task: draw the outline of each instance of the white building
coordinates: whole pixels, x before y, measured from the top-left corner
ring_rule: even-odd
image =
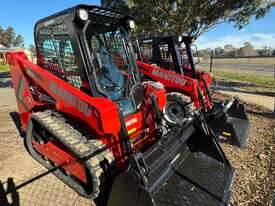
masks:
[[[5,65],[6,61],[6,53],[11,50],[7,48],[0,44],[0,63],[4,63]]]
[[[0,44],[0,63],[5,64],[7,63],[6,56],[7,52],[13,52],[11,51],[18,52],[24,52],[27,56],[30,61],[35,62],[36,59],[32,53],[29,49],[16,47],[7,48]]]

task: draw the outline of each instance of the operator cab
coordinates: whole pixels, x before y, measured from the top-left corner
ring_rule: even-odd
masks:
[[[125,117],[137,112],[141,106],[142,96],[142,89],[140,83],[130,38],[127,32],[133,24],[131,17],[116,11],[95,6],[79,5],[78,6],[65,10],[59,13],[41,20],[35,25],[35,39],[37,48],[38,64],[65,81],[94,97],[105,97],[117,103],[122,110]]]
[[[195,68],[193,54],[195,50],[191,48],[193,39],[187,36],[181,36],[177,37],[173,36],[167,37],[156,37],[140,39],[137,46],[139,51],[138,54],[138,59],[148,64],[155,64],[161,68],[166,69],[164,70],[172,71],[176,73],[181,75],[185,75],[189,76],[196,73]]]

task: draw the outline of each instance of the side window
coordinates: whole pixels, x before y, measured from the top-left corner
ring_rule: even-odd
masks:
[[[42,48],[42,52],[44,59],[45,62],[48,62],[54,64],[58,64],[58,58],[57,54],[59,53],[59,42],[56,41],[58,40],[45,40],[43,43]],[[53,47],[54,49],[54,50],[52,49]]]
[[[72,73],[76,74],[78,73],[78,69],[76,63],[76,61],[72,46],[71,41],[67,40],[64,47],[64,54],[63,61],[66,68],[65,68],[67,72],[74,72]]]
[[[189,63],[188,57],[185,45],[183,44],[179,46],[178,47],[179,55],[181,66],[185,67],[189,67],[190,66]]]
[[[123,71],[127,70],[127,66],[129,63],[129,61],[126,54],[129,52],[126,47],[122,39],[120,32],[107,32],[103,34],[97,34],[91,37],[91,47],[90,49],[97,55],[104,53],[109,54],[112,58],[112,62],[119,70]],[[105,58],[101,57],[101,61],[100,59],[101,64],[110,64],[110,58],[109,61]]]
[[[168,44],[161,44],[159,45],[160,56],[161,56],[160,62],[159,64],[161,65],[159,66],[168,70],[174,70],[174,66],[172,56],[171,50],[170,52]]]
[[[76,63],[76,59],[73,50],[72,46],[72,42],[70,41],[68,32],[66,26],[63,24],[57,24],[55,25],[50,25],[42,28],[37,32],[38,54],[38,62],[42,67],[46,69],[53,74],[66,81],[72,85],[78,88],[82,86],[79,70]]]
[[[168,61],[171,62],[172,60],[172,56],[170,50],[169,52],[168,44],[160,44],[159,47],[160,52],[162,60],[164,61]]]
[[[94,49],[96,53],[97,52],[99,51],[99,42],[95,36],[94,35],[91,39],[91,43],[90,47],[91,45],[90,49]]]
[[[141,54],[142,57],[144,62],[147,63],[152,63],[152,54],[153,56],[152,51],[153,53],[152,49],[153,51],[152,46],[152,44],[144,44],[140,46],[140,50]]]
[[[123,38],[120,33],[121,32],[117,32],[113,34],[111,33],[107,33],[106,36],[107,45],[109,45],[109,50],[111,51],[112,55],[112,57],[116,66],[122,71],[126,71],[127,70],[127,66],[129,63],[129,61],[127,55],[130,52],[126,49],[128,49],[125,43],[124,41],[123,43]]]

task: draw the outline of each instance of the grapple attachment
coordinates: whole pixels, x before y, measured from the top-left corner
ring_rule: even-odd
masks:
[[[216,138],[220,141],[234,145],[242,149],[244,149],[249,132],[252,126],[246,113],[245,107],[239,100],[236,96],[232,100],[226,103],[215,102],[213,107],[215,111],[210,114],[207,122],[210,127],[214,133]]]
[[[158,205],[227,205],[230,188],[234,179],[235,171],[230,165],[214,137],[210,134],[206,134],[201,130],[195,129],[193,120],[189,120],[182,128],[172,132],[162,137],[157,143],[144,153],[136,153],[131,156],[128,169],[123,173],[116,177],[107,206],[113,206],[118,205],[122,206],[131,205],[135,206],[140,205],[145,206]]]

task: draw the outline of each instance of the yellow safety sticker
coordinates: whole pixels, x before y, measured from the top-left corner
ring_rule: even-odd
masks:
[[[134,128],[130,130],[128,130],[128,135],[131,135],[136,132],[136,130],[138,129]]]
[[[222,135],[230,137],[232,134],[228,132],[222,132]]]

